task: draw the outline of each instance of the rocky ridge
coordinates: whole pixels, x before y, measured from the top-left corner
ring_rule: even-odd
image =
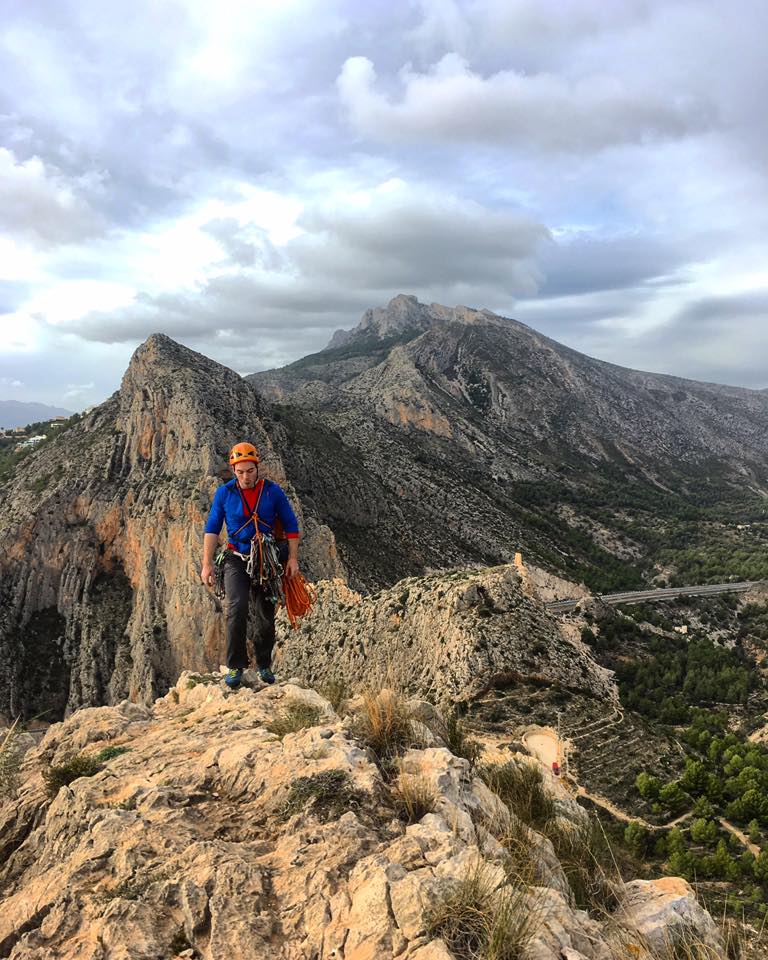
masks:
[[[446,706],[471,702],[489,688],[511,686],[523,682],[537,682],[587,694],[605,710],[618,701],[613,673],[599,666],[576,632],[549,615],[539,600],[527,595],[517,567],[510,565],[488,569],[447,571],[405,580],[368,598],[355,592],[341,581],[320,583],[318,606],[295,633],[288,633],[278,655],[282,672],[305,677],[314,684],[341,682],[353,689],[390,685]]]
[[[358,733],[354,717],[339,715],[327,700],[296,682],[229,692],[219,676],[184,673],[172,689],[148,708],[125,701],[115,706],[84,709],[50,728],[40,744],[25,753],[19,795],[0,806],[0,892],[0,956],[14,960],[154,960],[159,957],[306,960],[451,960],[436,915],[468,878],[483,877],[484,911],[515,910],[516,924],[524,930],[520,960],[613,960],[619,947],[638,958],[654,958],[677,931],[693,931],[715,958],[723,955],[719,932],[683,880],[611,882],[615,907],[609,917],[580,910],[549,836],[582,831],[588,815],[544,768],[537,768],[553,813],[547,836],[528,824],[480,779],[467,760],[453,755],[424,722],[419,725],[422,742],[413,742],[398,761],[399,777],[419,781],[431,794],[430,810],[403,822],[392,805],[393,784]],[[95,770],[47,792],[45,776],[75,757],[101,758]],[[276,718],[298,708],[305,710],[304,728],[289,733],[272,731]],[[515,849],[502,840],[510,834],[526,837],[527,880],[518,873]],[[412,702],[407,709],[427,720],[436,715],[428,703]],[[509,751],[508,759],[518,771],[538,762]]]
[[[183,668],[205,669],[219,662],[223,643],[222,620],[198,579],[202,526],[232,443],[246,435],[261,447],[264,473],[284,485],[298,512],[304,533],[303,567],[310,577],[343,575],[332,532],[301,507],[269,430],[269,409],[250,386],[226,368],[158,334],[135,352],[119,392],[40,451],[33,453],[0,492],[0,712],[53,719],[80,706],[116,702],[124,698],[149,701],[169,687]]]

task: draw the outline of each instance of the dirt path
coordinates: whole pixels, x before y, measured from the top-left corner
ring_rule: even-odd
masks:
[[[749,839],[740,829],[723,818],[717,818],[722,827],[727,830],[739,839],[750,852],[757,856],[761,853],[761,849],[758,845],[753,843]]]
[[[557,733],[551,728],[545,728],[537,727],[523,735],[523,743],[548,769],[552,770],[552,764],[560,760],[560,746],[558,742]]]
[[[555,730],[548,727],[532,727],[523,734],[522,740],[525,745],[538,760],[550,770],[554,761],[560,762],[565,750],[564,741],[559,741]],[[584,797],[608,812],[617,819],[628,824],[634,822],[638,823],[651,832],[670,829],[693,817],[693,811],[688,811],[663,825],[652,824],[640,817],[629,815],[603,796],[592,793],[581,785],[576,784],[576,795]],[[761,852],[760,846],[751,842],[742,831],[724,818],[718,818],[720,825],[739,839],[746,848],[756,856]]]

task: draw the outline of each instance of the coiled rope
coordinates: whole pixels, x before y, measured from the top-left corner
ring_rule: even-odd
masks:
[[[304,579],[301,573],[297,572],[294,576],[283,578],[284,602],[286,613],[293,629],[297,629],[299,620],[310,611],[317,598],[315,590]]]

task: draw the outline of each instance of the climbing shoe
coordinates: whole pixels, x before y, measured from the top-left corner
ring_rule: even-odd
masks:
[[[260,677],[262,681],[268,684],[272,684],[275,683],[275,676],[269,668],[259,668],[258,672]]]
[[[238,668],[234,668],[228,670],[225,676],[224,681],[227,686],[234,689],[240,686],[243,670]]]

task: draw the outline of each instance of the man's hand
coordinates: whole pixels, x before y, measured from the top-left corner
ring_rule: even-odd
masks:
[[[294,557],[289,557],[286,563],[285,569],[284,573],[286,578],[290,578],[296,575],[299,571],[298,560]]]
[[[215,582],[214,565],[205,562],[202,567],[200,576],[203,584],[207,587],[213,587]]]

